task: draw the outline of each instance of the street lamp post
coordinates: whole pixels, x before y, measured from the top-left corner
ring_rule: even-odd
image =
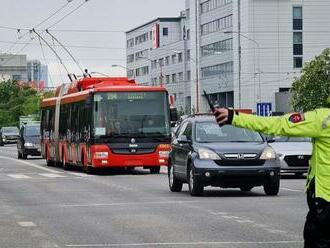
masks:
[[[119,67],[125,69],[127,71],[128,71],[132,70],[132,69],[129,68],[122,65],[117,64],[113,64],[115,65],[112,65],[112,67]],[[135,71],[133,70],[133,78],[135,79]]]
[[[259,102],[261,102],[261,76],[260,57],[260,44],[255,40],[247,36],[235,31],[226,31],[225,34],[230,34],[234,33],[240,35],[238,36],[243,37],[252,42],[256,45],[257,49],[257,62],[258,84],[259,98]],[[241,109],[241,87],[240,83],[241,77],[241,45],[239,41],[239,44],[239,84],[239,106]]]

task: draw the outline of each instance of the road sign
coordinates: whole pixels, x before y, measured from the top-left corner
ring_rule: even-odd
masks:
[[[272,114],[272,103],[257,103],[257,115],[262,116],[271,116]]]

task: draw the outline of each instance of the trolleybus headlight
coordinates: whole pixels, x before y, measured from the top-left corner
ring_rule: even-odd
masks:
[[[260,158],[262,160],[267,160],[274,159],[276,158],[276,154],[274,150],[272,148],[268,147],[263,151],[263,152]]]
[[[26,143],[25,142],[24,147],[33,147],[33,144],[31,143]]]
[[[159,151],[159,157],[162,158],[168,158],[169,156],[170,151]]]
[[[94,159],[104,159],[108,158],[108,152],[95,152],[94,157]]]

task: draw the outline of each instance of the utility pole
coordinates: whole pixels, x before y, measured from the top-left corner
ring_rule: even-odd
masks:
[[[196,110],[198,114],[200,109],[199,106],[199,51],[198,47],[199,31],[199,22],[198,24],[199,16],[199,10],[198,12],[199,6],[199,0],[196,0],[195,3],[195,27],[196,31],[195,42],[196,55],[195,57],[196,83]]]
[[[241,72],[242,68],[241,63],[241,57],[242,53],[241,44],[241,0],[238,0],[238,12],[237,10],[238,18],[238,89],[239,97],[238,101],[240,110],[242,108],[241,101]]]

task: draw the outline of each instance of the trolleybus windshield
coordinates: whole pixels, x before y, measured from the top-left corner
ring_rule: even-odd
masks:
[[[127,137],[162,136],[170,134],[168,103],[167,94],[164,92],[109,92],[105,93],[98,93],[94,95],[93,113],[94,119],[94,138],[111,137]]]

